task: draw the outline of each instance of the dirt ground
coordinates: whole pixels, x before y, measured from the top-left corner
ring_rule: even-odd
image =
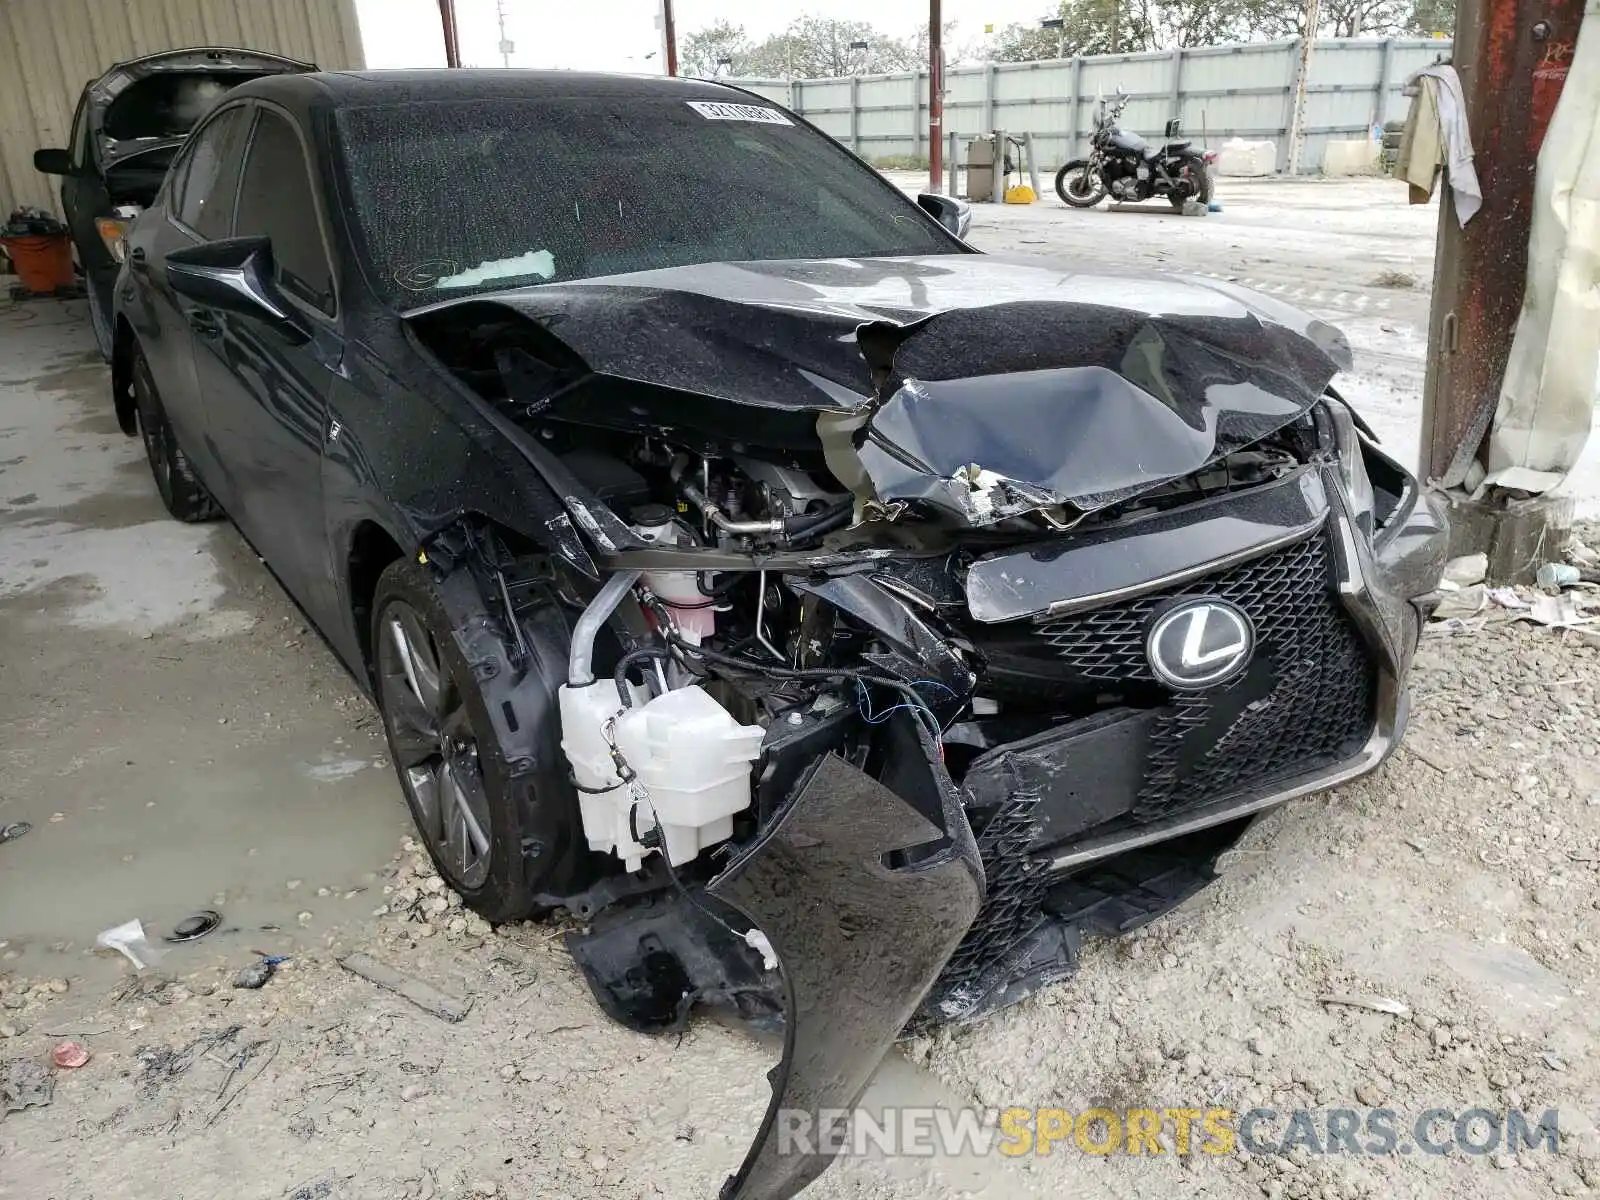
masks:
[[[0,1198],[12,1200],[427,1198],[713,1196],[756,1130],[776,1046],[705,1018],[679,1037],[634,1036],[599,1013],[551,927],[489,929],[464,913],[405,837],[407,821],[372,710],[230,526],[182,527],[163,518],[137,444],[117,433],[80,304],[0,305],[0,820],[32,822],[31,833],[0,846],[0,1085],[70,1036],[93,1052],[85,1067],[53,1072],[50,1103],[0,1116]],[[866,1106],[1392,1107],[1405,1123],[1426,1108],[1560,1110],[1559,1153],[1321,1156],[1152,1155],[1093,1157],[1063,1143],[1048,1156],[850,1158],[807,1192],[818,1197],[1435,1197],[1482,1200],[1600,1190],[1600,1065],[1596,1064],[1600,835],[1600,650],[1584,632],[1557,633],[1493,609],[1431,630],[1418,659],[1411,738],[1375,777],[1270,813],[1228,854],[1220,883],[1135,937],[1091,946],[1079,976],[981,1024],[910,1041],[884,1064]],[[1205,219],[1068,211],[1055,204],[978,211],[978,246],[1238,276],[1341,323],[1359,354],[1348,390],[1391,443],[1416,439],[1434,210],[1405,208],[1389,184],[1225,183],[1224,212]],[[455,1024],[340,968],[355,949],[472,1006]],[[163,956],[145,972],[93,945],[96,932],[137,916]],[[218,932],[188,945],[160,942],[184,914],[209,907],[225,914]],[[260,953],[289,956],[259,991],[232,986]],[[1386,999],[1404,1016],[1321,1001],[1329,994]]]

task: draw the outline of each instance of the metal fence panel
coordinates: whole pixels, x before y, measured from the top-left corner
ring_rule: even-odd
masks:
[[[1032,133],[1042,168],[1052,170],[1067,159],[1085,154],[1098,95],[1113,96],[1119,84],[1130,96],[1121,124],[1148,138],[1159,138],[1169,117],[1181,116],[1185,133],[1214,147],[1230,137],[1275,140],[1285,156],[1300,44],[1292,40],[1036,62],[967,64],[947,70],[944,130],[964,140],[997,128],[1017,136]],[[1308,80],[1300,170],[1318,170],[1328,140],[1366,137],[1373,124],[1404,117],[1407,103],[1400,90],[1407,77],[1450,52],[1449,41],[1430,39],[1321,39],[1316,45]],[[794,108],[869,159],[927,157],[927,72],[904,73],[834,80],[733,81]]]

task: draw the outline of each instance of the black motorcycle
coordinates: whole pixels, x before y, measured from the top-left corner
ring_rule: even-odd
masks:
[[[1163,196],[1177,209],[1190,199],[1207,204],[1213,192],[1209,166],[1215,155],[1194,149],[1190,140],[1175,140],[1180,125],[1176,118],[1167,123],[1165,143],[1155,148],[1137,134],[1118,128],[1117,120],[1129,99],[1119,86],[1116,99],[1108,105],[1103,96],[1097,107],[1089,158],[1071,160],[1058,171],[1055,182],[1056,192],[1065,203],[1076,208],[1092,208],[1108,195],[1117,201],[1137,202]]]

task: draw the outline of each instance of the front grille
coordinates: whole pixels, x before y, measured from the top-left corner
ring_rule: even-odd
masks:
[[[990,661],[985,691],[1035,697],[1135,691],[1162,706],[1150,736],[1149,755],[1133,812],[1134,820],[1151,821],[1287,775],[1311,770],[1354,755],[1374,729],[1376,681],[1374,667],[1354,623],[1336,597],[1325,538],[1319,536],[1191,582],[1089,612],[992,627],[979,640]],[[1217,596],[1233,602],[1250,616],[1258,634],[1253,663],[1243,676],[1228,684],[1203,692],[1171,692],[1161,686],[1145,659],[1145,635],[1156,611],[1182,596]]]

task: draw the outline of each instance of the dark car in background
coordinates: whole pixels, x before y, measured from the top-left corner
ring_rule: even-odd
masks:
[[[76,107],[68,148],[39,148],[33,157],[36,170],[61,177],[62,211],[83,270],[95,335],[103,354],[109,359],[111,292],[123,251],[122,236],[133,215],[151,203],[173,158],[194,124],[231,88],[263,75],[315,71],[315,65],[260,51],[230,48],[198,47],[166,51],[115,64],[84,87]]]
[[[1073,972],[1084,935],[1125,933],[1194,893],[1257,812],[1376,769],[1403,735],[1408,671],[1444,560],[1441,506],[1383,451],[1330,383],[1350,354],[1338,331],[1278,302],[1219,281],[1104,271],[980,254],[963,241],[965,206],[939,195],[909,198],[801,116],[716,82],[513,71],[290,74],[240,85],[202,121],[132,229],[114,306],[113,399],[124,430],[142,437],[163,501],[183,521],[228,514],[379,705],[399,783],[434,862],[467,903],[495,922],[565,910],[583,925],[567,942],[603,1009],[638,1029],[676,1029],[696,1003],[717,1003],[787,1027],[770,1112],[727,1197],[791,1197],[828,1165],[828,1156],[779,1153],[779,1110],[849,1108],[906,1024],[971,1020]]]

